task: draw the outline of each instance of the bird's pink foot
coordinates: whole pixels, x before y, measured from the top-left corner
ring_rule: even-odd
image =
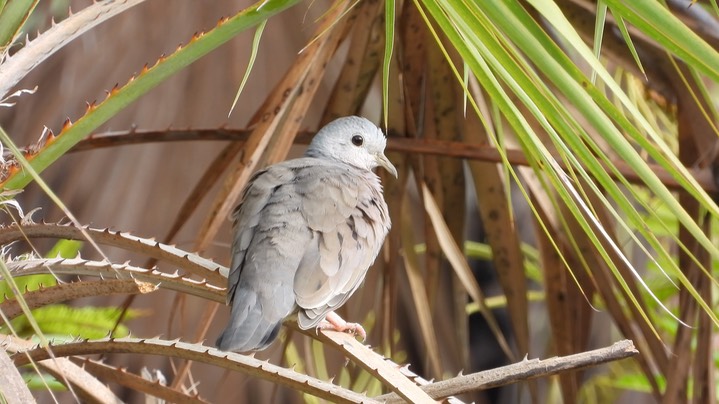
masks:
[[[318,326],[318,329],[327,330],[331,330],[350,333],[360,337],[363,342],[366,338],[366,333],[364,329],[360,324],[347,322],[334,312],[330,311],[325,318]]]

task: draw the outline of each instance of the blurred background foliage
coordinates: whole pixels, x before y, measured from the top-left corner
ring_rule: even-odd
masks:
[[[340,313],[364,324],[374,349],[426,378],[444,379],[533,357],[572,354],[629,337],[642,354],[636,359],[460,397],[475,402],[716,402],[716,350],[717,180],[716,84],[719,80],[719,7],[712,1],[549,0],[473,2],[452,0],[262,1],[45,1],[1,0],[0,5],[0,101],[0,125],[66,207],[62,208],[20,167],[22,160],[6,152],[2,178],[5,189],[25,189],[14,199],[37,221],[57,222],[69,216],[97,228],[109,227],[156,239],[227,265],[230,233],[227,215],[250,174],[259,167],[299,154],[314,130],[335,117],[360,113],[387,130],[389,156],[401,172],[397,180],[382,175],[394,225],[383,253],[361,289]],[[216,303],[186,294],[160,290],[142,295],[86,297],[35,311],[40,329],[50,337],[152,336],[195,342],[214,340],[230,311]],[[141,367],[160,370],[171,386],[212,402],[318,401],[312,397],[216,367],[153,356],[105,355],[106,362],[139,375]],[[281,341],[257,356],[372,396],[384,392],[379,382],[320,343],[286,329]],[[83,257],[157,268],[172,274],[177,268],[132,250],[103,246],[101,255],[88,243],[63,248],[67,258],[81,249]],[[56,257],[58,238],[6,246],[6,257],[28,253]],[[21,291],[54,285],[55,277],[17,277]],[[28,339],[34,333],[25,320],[16,319],[0,328]],[[112,385],[119,397],[132,403],[144,400],[139,391]],[[40,383],[39,400],[49,400],[49,385]],[[248,79],[231,114],[230,109],[248,69]],[[16,211],[9,206],[5,222],[12,223]],[[37,88],[14,97],[13,91]]]

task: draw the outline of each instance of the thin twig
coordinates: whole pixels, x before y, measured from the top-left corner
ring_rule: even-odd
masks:
[[[110,132],[94,135],[78,143],[71,151],[85,151],[94,149],[127,145],[161,142],[194,141],[202,140],[215,141],[244,141],[249,137],[250,130],[219,128],[221,129],[197,129],[153,131],[126,131]],[[469,159],[488,162],[502,162],[501,155],[495,147],[485,144],[473,144],[422,138],[389,137],[387,147],[388,151],[442,156]],[[719,191],[709,170],[691,168],[689,171],[705,191],[712,193]],[[680,185],[662,166],[654,164],[647,164],[667,188],[674,190],[682,189]],[[625,162],[613,160],[612,164],[624,178],[631,183],[642,184],[642,180]],[[515,149],[506,149],[505,153],[509,162],[514,165],[527,166],[528,162],[523,151]],[[295,139],[295,144],[309,144],[314,132],[300,131]],[[610,171],[609,175],[616,179],[614,173]],[[558,159],[562,168],[564,164]]]
[[[543,360],[537,359],[525,360],[507,366],[467,375],[461,375],[451,379],[433,383],[420,388],[434,399],[438,399],[454,395],[497,387],[521,381],[554,375],[560,373],[599,365],[633,356],[639,354],[631,340],[621,340],[608,347],[561,357],[555,357]],[[388,403],[403,401],[398,395],[393,393],[375,397],[374,399]]]

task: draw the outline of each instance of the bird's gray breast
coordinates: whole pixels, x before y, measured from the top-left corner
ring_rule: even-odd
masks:
[[[348,166],[318,168],[321,172],[307,173],[307,193],[304,198],[302,212],[312,233],[312,238],[295,275],[294,288],[297,303],[300,308],[298,319],[301,328],[313,328],[331,310],[342,305],[360,285],[366,273],[379,251],[390,224],[378,177],[372,172]]]

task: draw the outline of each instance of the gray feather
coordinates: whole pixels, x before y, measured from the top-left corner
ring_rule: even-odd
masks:
[[[390,222],[379,179],[370,169],[378,164],[366,166],[367,154],[378,148],[381,155],[384,148],[384,137],[374,125],[362,118],[350,117],[333,122],[322,130],[313,141],[305,157],[276,164],[254,175],[243,194],[242,201],[233,214],[234,228],[231,268],[228,279],[228,300],[231,304],[231,320],[217,342],[220,349],[241,352],[264,349],[273,341],[283,320],[297,311],[299,325],[302,329],[315,328],[328,312],[344,304],[361,283],[379,251],[390,226]],[[365,150],[348,141],[359,130],[367,137]]]

